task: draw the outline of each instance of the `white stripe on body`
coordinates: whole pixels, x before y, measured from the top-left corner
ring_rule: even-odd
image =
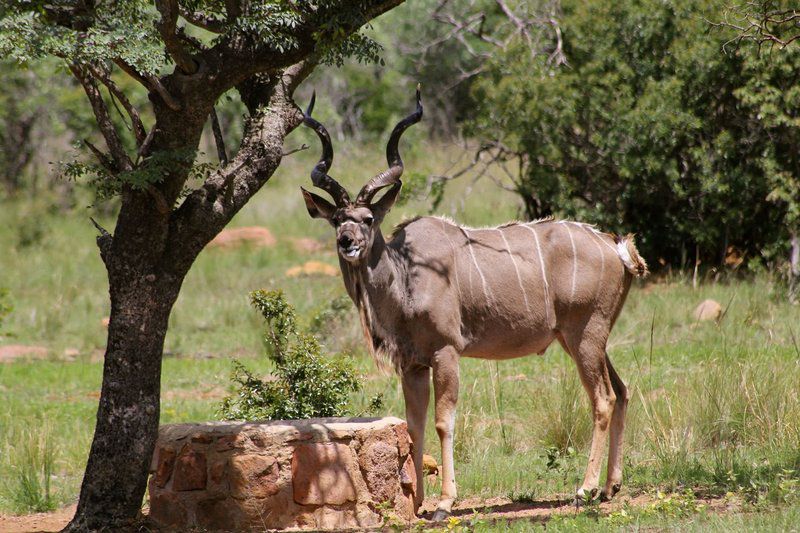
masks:
[[[589,228],[584,224],[577,223],[575,224],[584,229],[590,237],[590,238],[597,248],[601,258],[601,272],[595,292],[594,299],[598,297],[600,290],[602,281],[604,277],[605,265],[605,259],[603,249],[597,241],[598,239],[602,242],[606,242],[601,238],[599,238],[593,228]],[[614,249],[609,244],[609,248]]]
[[[547,278],[545,267],[538,235],[535,229],[525,224],[519,225],[533,233],[539,258],[541,271],[543,279],[545,303],[546,319],[549,325],[550,320],[549,311],[550,300],[549,289],[549,284]]]
[[[466,238],[470,253],[474,264],[480,276],[482,283],[484,294],[487,300],[493,300],[493,297],[489,296],[491,292],[488,286],[484,275],[477,261],[468,231],[465,228],[459,227]]]
[[[439,219],[441,223],[442,227],[442,231],[449,243],[453,254],[453,261],[455,274],[456,288],[459,296],[459,300],[463,299],[462,298],[458,268],[458,262],[456,250],[455,245],[452,240],[447,233],[444,219]]]
[[[572,249],[573,257],[572,282],[571,283],[571,295],[570,302],[573,302],[575,294],[576,289],[577,267],[577,255],[576,248],[572,234],[569,225],[566,221],[561,221],[560,224],[562,224],[567,231],[570,241]]]
[[[529,314],[530,312],[530,308],[526,292],[517,263],[512,252],[509,244],[502,230],[503,229],[496,229],[500,234],[502,238],[506,248],[506,250],[510,257],[514,267],[520,288],[522,292],[526,308]]]
[[[589,232],[594,238],[598,240],[614,252],[615,256],[618,254],[617,249],[602,238],[603,233],[598,230],[593,226],[585,223],[581,223],[573,222],[573,224],[580,226]]]

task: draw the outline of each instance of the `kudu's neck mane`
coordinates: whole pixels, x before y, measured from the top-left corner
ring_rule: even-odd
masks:
[[[357,264],[352,264],[340,259],[345,285],[349,294],[357,307],[363,332],[372,356],[381,367],[391,366],[399,370],[400,357],[397,351],[397,342],[394,331],[388,330],[381,325],[394,323],[387,314],[392,315],[401,313],[401,300],[404,290],[405,276],[402,275],[403,266],[397,251],[388,246],[380,230],[376,234],[368,257]]]

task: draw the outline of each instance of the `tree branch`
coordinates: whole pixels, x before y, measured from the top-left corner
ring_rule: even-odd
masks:
[[[309,75],[316,63],[312,61],[304,61],[291,66],[263,83],[268,84],[269,96],[247,122],[246,129],[241,145],[235,157],[229,163],[207,178],[202,187],[192,192],[174,212],[171,221],[171,242],[183,243],[192,249],[189,254],[173,254],[182,257],[195,257],[202,249],[270,178],[280,163],[283,153],[283,142],[286,135],[301,124],[303,119],[302,111],[292,102],[292,95],[299,83]],[[174,266],[179,269],[188,268],[188,264]]]
[[[219,121],[215,108],[212,108],[211,115],[210,113],[212,129],[219,161],[222,166],[227,165],[228,161],[224,140]]]
[[[225,32],[226,26],[225,22],[200,12],[195,12],[189,11],[183,8],[179,8],[180,16],[193,25],[213,33],[220,34]]]
[[[171,209],[163,195],[154,185],[148,183],[146,186],[147,193],[152,197],[156,204],[156,208],[160,214],[168,214],[171,210]]]
[[[181,109],[180,103],[168,92],[159,79],[159,78],[151,74],[143,74],[139,72],[132,66],[120,58],[116,58],[112,61],[124,72],[135,79],[149,91],[155,91],[169,108],[176,111]]]
[[[129,117],[136,141],[137,147],[141,147],[147,135],[146,131],[141,120],[140,115],[123,92],[119,88],[111,78],[109,72],[105,72],[89,64],[88,68],[94,77],[100,80],[108,89],[110,94],[120,102],[125,110]]]
[[[306,150],[310,148],[307,144],[303,143],[302,145],[296,148],[286,151],[282,153],[282,157],[286,157],[287,156],[292,155],[295,153]]]
[[[134,67],[126,62],[120,58],[114,58],[113,61],[121,70],[136,80],[148,90],[152,90],[152,87],[146,77],[135,69]]]
[[[354,2],[321,2],[316,9],[307,8],[307,2],[295,2],[304,18],[288,30],[281,30],[293,43],[287,48],[256,39],[243,38],[241,32],[229,32],[216,42],[214,46],[197,54],[196,58],[208,72],[194,83],[204,84],[206,89],[221,93],[260,73],[270,74],[281,70],[310,56],[318,47],[321,39],[325,39],[329,31],[325,29],[329,21],[337,19],[336,36],[350,35],[367,22],[400,4],[405,0],[361,0]],[[240,12],[239,2],[226,2],[226,6],[235,14]]]
[[[81,84],[85,92],[93,110],[97,123],[111,154],[116,170],[131,170],[133,166],[131,161],[126,152],[110,117],[105,103],[94,79],[90,74],[83,71],[81,66],[72,63],[69,67],[72,73]]]
[[[157,76],[148,73],[146,76],[147,81],[168,107],[174,111],[179,111],[182,107],[181,103],[174,98],[165,87]]]
[[[728,45],[733,43],[737,46],[743,41],[751,41],[757,43],[759,52],[763,44],[777,45],[782,49],[800,38],[800,33],[785,35],[788,29],[796,29],[800,20],[800,9],[771,9],[774,4],[768,0],[758,0],[739,3],[726,9],[723,20],[717,22],[707,21],[712,27],[736,30],[736,35],[723,45],[723,49],[727,49]]]
[[[101,258],[107,266],[113,242],[113,237],[107,230],[97,223],[97,222],[94,218],[90,217],[90,220],[100,234],[95,240],[100,251]]]
[[[155,3],[157,9],[161,15],[161,19],[156,25],[161,35],[168,53],[182,72],[186,74],[192,74],[196,72],[198,68],[198,64],[184,48],[176,32],[178,18],[179,12],[177,0],[156,0]]]
[[[100,150],[93,144],[87,139],[84,139],[83,142],[89,149],[98,161],[102,167],[110,172],[114,172],[115,170],[113,162],[111,158]]]

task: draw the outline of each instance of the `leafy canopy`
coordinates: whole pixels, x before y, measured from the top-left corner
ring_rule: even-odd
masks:
[[[783,253],[789,226],[798,226],[800,160],[796,148],[800,136],[799,105],[800,47],[765,55],[746,47],[724,53],[723,46],[732,36],[724,30],[713,30],[707,21],[719,18],[726,4],[718,0],[663,2],[657,0],[606,2],[563,1],[561,23],[567,67],[554,67],[544,55],[519,54],[519,46],[495,57],[488,74],[473,89],[478,108],[471,132],[495,143],[506,157],[519,157],[522,169],[514,185],[532,218],[553,213],[585,220],[619,232],[636,231],[644,255],[676,265],[695,259],[695,247],[705,262],[719,264],[731,245],[757,259]]]
[[[166,130],[163,120],[196,122],[192,114],[205,115],[226,91],[246,84],[265,86],[273,74],[309,56],[314,63],[341,64],[347,56],[364,61],[377,61],[381,46],[360,32],[374,11],[388,8],[390,3],[366,0],[303,1],[279,0],[251,2],[234,0],[132,0],[108,1],[80,0],[12,0],[0,6],[0,54],[10,62],[32,67],[47,58],[57,57],[84,87],[108,151],[97,148],[94,136],[86,136],[82,143],[93,155],[91,162],[76,160],[63,165],[67,178],[89,177],[101,200],[119,194],[125,187],[155,195],[153,187],[172,178],[175,184],[167,187],[164,210],[189,191],[183,184],[192,179],[206,180],[215,168],[205,164],[196,165],[198,133],[182,139],[158,139],[149,145],[146,125],[155,121],[151,134]],[[251,113],[267,103],[263,98],[251,104]],[[123,80],[139,82],[151,98],[142,98],[142,89]],[[166,116],[175,111],[182,116]]]
[[[92,63],[121,60],[145,75],[159,75],[173,63],[164,49],[163,37],[158,30],[161,15],[152,2],[141,0],[90,1],[72,0],[49,1],[33,0],[11,0],[0,8],[0,53],[21,63],[49,56],[59,57],[71,63]],[[345,31],[351,25],[360,26],[364,21],[350,9],[336,9],[353,3],[346,0],[310,1],[271,0],[243,3],[241,12],[234,16],[226,10],[225,2],[210,0],[183,0],[177,3],[179,13],[198,24],[193,28],[184,23],[178,33],[184,33],[187,43],[197,49],[214,48],[236,40],[250,47],[268,47],[282,54],[300,47],[298,29],[314,20],[314,38],[321,44],[322,62],[340,64],[344,58],[352,56],[361,61],[377,61],[381,46],[361,33]],[[315,20],[315,14],[324,12],[326,20]],[[338,16],[327,16],[338,11]]]

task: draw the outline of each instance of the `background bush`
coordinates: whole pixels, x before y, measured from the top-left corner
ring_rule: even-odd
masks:
[[[710,21],[720,20],[728,3],[715,0],[670,2],[627,0],[616,2],[564,0],[560,20],[566,66],[555,66],[546,55],[522,53],[522,42],[494,56],[491,67],[472,87],[478,109],[469,129],[473,135],[496,144],[505,157],[516,157],[521,167],[513,188],[522,200],[526,217],[535,218],[553,214],[584,220],[618,232],[638,231],[640,250],[653,262],[657,259],[675,266],[693,266],[697,255],[706,264],[723,264],[730,245],[759,260],[786,257],[790,238],[800,225],[800,161],[797,148],[800,137],[798,77],[800,73],[800,47],[790,47],[771,53],[747,46],[722,48],[732,37],[730,32],[712,28]]]

